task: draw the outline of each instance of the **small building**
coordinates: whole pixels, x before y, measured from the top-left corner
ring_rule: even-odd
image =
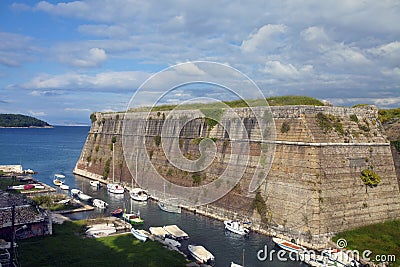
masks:
[[[19,195],[10,194],[0,190],[0,238],[11,242],[12,230],[12,207],[15,206],[15,216],[14,225],[15,237],[18,239],[28,238],[37,236],[52,235],[52,230],[51,219],[50,215],[43,211],[32,205],[26,197]]]

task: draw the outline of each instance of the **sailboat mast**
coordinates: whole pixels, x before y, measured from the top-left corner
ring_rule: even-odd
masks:
[[[112,155],[113,167],[113,171],[112,176],[113,182],[114,184],[114,176],[115,170],[114,170],[115,168],[115,164],[114,164],[115,162],[115,158],[114,160],[115,156],[114,158],[115,154],[114,143],[112,143],[113,152]]]

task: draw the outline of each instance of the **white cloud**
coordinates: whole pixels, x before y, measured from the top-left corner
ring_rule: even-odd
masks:
[[[273,49],[281,45],[282,41],[282,34],[286,32],[287,28],[285,25],[280,24],[276,25],[268,24],[263,26],[254,33],[251,33],[246,40],[242,41],[241,48],[244,52],[254,52],[259,49]]]
[[[58,75],[41,74],[35,77],[30,81],[21,85],[22,88],[35,90],[30,94],[37,95],[43,95],[43,91],[48,93],[49,89],[56,90],[81,90],[104,91],[127,90],[136,90],[144,80],[151,75],[145,72],[125,71],[122,72],[105,72],[92,75],[77,73],[69,73]]]
[[[310,75],[313,71],[313,66],[311,65],[304,65],[297,68],[291,64],[283,64],[279,61],[270,61],[266,62],[265,67],[262,71],[272,76],[272,78],[296,79],[300,78],[305,75]]]
[[[64,108],[64,111],[71,112],[85,112],[83,113],[91,112],[91,110],[87,108]]]
[[[41,111],[37,111],[29,110],[29,114],[33,116],[46,116],[47,114],[45,112]]]
[[[61,61],[73,66],[86,68],[87,67],[97,67],[101,65],[106,59],[107,61],[107,55],[104,49],[98,48],[90,48],[89,50],[85,51],[78,51],[78,55],[74,55],[69,53],[66,53],[59,55],[59,57]]]

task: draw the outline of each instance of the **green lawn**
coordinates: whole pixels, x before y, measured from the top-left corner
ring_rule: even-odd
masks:
[[[394,221],[388,221],[383,223],[375,224],[363,227],[337,234],[333,239],[334,243],[340,238],[344,238],[347,242],[347,249],[357,250],[361,253],[366,250],[370,250],[373,254],[368,258],[372,259],[375,258],[375,255],[396,255],[396,262],[391,264],[390,266],[400,266],[400,220],[396,220]]]
[[[78,222],[66,222],[62,225],[54,225],[53,232],[53,236],[22,240],[18,242],[19,247],[18,249],[19,261],[22,267],[27,266],[75,266],[79,267],[90,266],[94,266],[98,267],[107,266],[185,266],[186,261],[184,257],[176,252],[172,252],[162,247],[160,243],[151,241],[143,243],[136,239],[130,234],[106,237],[97,239],[84,238],[81,234],[84,223],[82,220]]]

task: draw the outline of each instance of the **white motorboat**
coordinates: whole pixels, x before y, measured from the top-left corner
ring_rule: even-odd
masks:
[[[70,187],[67,185],[63,183],[60,185],[60,188],[63,190],[69,190]]]
[[[211,264],[215,259],[214,255],[207,250],[202,246],[188,245],[188,249],[191,255],[201,264]]]
[[[98,188],[99,186],[100,188],[100,182],[96,180],[92,180],[89,182],[90,186]]]
[[[76,195],[80,192],[82,192],[78,189],[71,189],[70,191],[72,195]]]
[[[274,237],[273,240],[279,247],[290,252],[298,253],[304,251],[305,249],[305,248],[289,241],[284,240],[279,238]]]
[[[90,201],[88,200],[92,199],[92,197],[83,193],[81,190],[77,189],[71,189],[71,194],[79,198],[80,200],[85,201]]]
[[[171,247],[176,248],[177,248],[181,247],[181,243],[173,239],[167,238],[165,238],[164,241],[164,243]]]
[[[99,237],[106,236],[110,234],[116,233],[116,229],[114,225],[102,224],[98,224],[90,227],[86,232],[87,235],[95,237]]]
[[[161,199],[158,203],[159,208],[164,211],[172,213],[181,213],[181,207],[176,204],[172,203],[174,202],[163,200],[165,201],[161,201]]]
[[[93,206],[94,206],[101,209],[106,209],[108,205],[109,204],[100,199],[94,199],[93,202]]]
[[[130,192],[130,196],[133,200],[140,201],[147,201],[148,199],[148,195],[146,191],[140,188],[133,188]]]
[[[233,262],[232,261],[230,267],[242,267],[242,265],[237,264]]]
[[[65,177],[64,175],[60,174],[55,174],[53,180],[53,184],[57,186],[61,186],[63,184]]]
[[[335,266],[344,267],[350,266],[354,266],[357,267],[362,265],[357,261],[350,255],[344,251],[336,249],[332,249],[330,250],[326,250],[322,251],[321,255],[327,257],[330,261],[334,262]]]
[[[176,240],[185,240],[189,239],[189,237],[187,233],[182,230],[176,225],[168,225],[163,227],[164,230],[167,231],[170,237]]]
[[[250,230],[248,228],[244,227],[242,223],[238,221],[234,220],[226,220],[225,222],[224,220],[225,229],[226,229],[234,233],[241,235],[245,235],[249,234]]]
[[[124,187],[118,184],[107,184],[107,188],[110,193],[119,194],[123,194],[125,192]]]
[[[145,242],[147,240],[148,236],[149,235],[145,232],[147,231],[136,229],[133,227],[131,229],[131,233],[132,233],[134,237],[143,242]]]

